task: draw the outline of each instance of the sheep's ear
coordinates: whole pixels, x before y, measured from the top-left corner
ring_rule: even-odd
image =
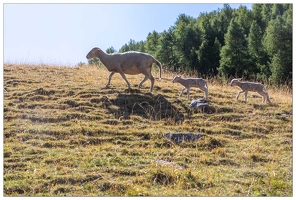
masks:
[[[243,79],[241,78],[236,78],[240,81]]]

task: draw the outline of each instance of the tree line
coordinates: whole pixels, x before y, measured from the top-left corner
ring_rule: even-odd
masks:
[[[292,87],[292,4],[253,4],[252,9],[248,10],[245,6],[241,6],[237,9],[232,9],[228,4],[224,4],[223,8],[207,13],[201,13],[198,18],[194,18],[185,14],[180,14],[175,23],[169,29],[159,33],[155,31],[148,33],[146,40],[137,42],[132,39],[120,48],[118,52],[135,51],[145,52],[152,55],[162,63],[163,67],[175,71],[195,71],[201,77],[208,77],[219,76],[225,79],[232,77],[242,77],[249,79],[266,82],[270,84],[277,85],[286,84]],[[107,53],[116,52],[115,48],[111,47],[106,50]]]

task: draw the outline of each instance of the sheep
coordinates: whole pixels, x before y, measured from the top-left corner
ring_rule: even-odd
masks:
[[[231,87],[234,86],[240,87],[241,91],[239,91],[236,97],[236,100],[238,100],[239,96],[241,93],[245,93],[245,101],[247,101],[247,97],[248,91],[251,91],[256,92],[260,95],[262,96],[262,102],[264,103],[266,100],[266,98],[268,102],[271,103],[270,100],[269,96],[263,84],[259,83],[249,82],[241,82],[241,78],[237,79],[233,79],[230,84]]]
[[[192,87],[196,87],[204,91],[204,96],[205,100],[208,100],[208,90],[207,81],[201,78],[185,78],[185,79],[180,76],[175,76],[173,80],[171,81],[174,83],[179,83],[184,86],[184,87],[181,92],[179,96],[181,97],[183,93],[184,90],[187,89],[187,98],[190,99],[190,88]]]
[[[150,92],[152,92],[154,85],[154,78],[151,73],[152,64],[155,63],[159,68],[160,73],[159,74],[159,79],[161,79],[161,75],[162,69],[161,63],[152,56],[146,53],[132,51],[123,53],[116,53],[110,54],[104,53],[99,47],[92,48],[85,58],[89,59],[97,57],[104,65],[108,70],[110,72],[107,84],[106,83],[106,88],[108,88],[110,84],[111,78],[115,73],[120,73],[120,74],[127,84],[128,90],[130,90],[130,84],[127,79],[125,75],[126,74],[132,75],[136,75],[141,73],[145,75],[144,79],[139,83],[138,88],[140,88],[145,81],[149,78],[151,82]]]

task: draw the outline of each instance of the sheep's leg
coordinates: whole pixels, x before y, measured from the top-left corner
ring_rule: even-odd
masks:
[[[150,92],[152,92],[154,85],[155,80],[153,76],[152,75],[151,71],[152,67],[152,64],[150,65],[147,67],[146,66],[146,71],[144,71],[145,76],[149,76],[148,77],[150,80],[151,81]]]
[[[187,98],[190,99],[190,85],[187,89]]]
[[[271,103],[270,98],[267,92],[265,91],[263,91],[263,92],[268,103]]]
[[[267,100],[270,104],[271,103],[270,98],[267,92],[266,93]]]
[[[181,97],[183,93],[186,88],[185,86],[181,91],[182,92],[178,95]]]
[[[204,90],[204,96],[205,100],[208,100],[208,89],[206,87],[202,86],[200,87],[199,87],[203,92]]]
[[[245,101],[247,101],[247,97],[248,91],[246,89],[245,94]]]
[[[240,91],[239,91],[236,97],[236,99],[237,101],[239,97],[241,93],[242,93],[246,92],[242,90]]]
[[[130,90],[130,84],[127,79],[124,73],[122,72],[124,71],[119,71],[119,72],[124,80],[125,80],[127,84],[128,90]]]
[[[141,87],[144,82],[149,78],[151,82],[150,91],[151,93],[152,91],[154,86],[154,82],[155,80],[151,73],[152,63],[149,67],[141,66],[140,67],[140,68],[145,69],[147,69],[141,72],[146,76],[144,78],[140,83],[138,87]]]
[[[106,83],[106,88],[108,88],[110,84],[111,79],[115,72],[110,72],[107,84]]]
[[[269,102],[267,103],[271,103],[270,98],[267,91],[266,90],[264,86],[263,91],[265,93],[267,101]]]
[[[265,101],[265,96],[266,96],[264,92],[257,92],[262,98],[262,103],[266,102]]]
[[[139,83],[138,88],[140,88],[143,84],[149,77],[146,75],[145,75],[144,79]]]
[[[262,98],[262,103],[264,103],[266,99],[266,97],[264,93],[262,96],[261,94]]]
[[[269,96],[267,92],[263,91],[263,92],[258,93],[260,92],[257,93],[259,94],[262,96],[263,102],[262,100],[263,103],[267,101],[266,100],[270,103],[271,103],[270,100]]]
[[[152,91],[154,86],[154,82],[155,80],[153,76],[151,74],[149,78],[151,82],[150,91],[151,93]]]

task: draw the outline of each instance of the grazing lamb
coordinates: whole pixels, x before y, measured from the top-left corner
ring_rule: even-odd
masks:
[[[175,76],[173,80],[171,81],[174,83],[179,83],[184,86],[184,87],[181,92],[179,96],[182,96],[184,90],[187,89],[187,97],[189,100],[190,96],[190,88],[192,87],[196,87],[204,91],[204,96],[205,100],[208,100],[208,88],[206,80],[205,80],[201,78],[185,78],[185,79],[180,76]]]
[[[97,57],[103,63],[110,73],[109,76],[108,82],[106,86],[107,88],[110,84],[111,78],[115,73],[119,73],[126,82],[129,90],[130,88],[130,84],[126,78],[125,74],[136,75],[141,73],[145,75],[144,79],[139,83],[138,88],[140,88],[145,81],[149,78],[151,82],[150,92],[152,92],[154,84],[154,78],[151,73],[152,64],[154,63],[158,65],[160,72],[159,77],[161,80],[161,75],[162,67],[160,62],[156,60],[153,56],[145,53],[137,52],[132,51],[132,52],[119,53],[107,54],[103,52],[99,47],[95,47],[87,54],[86,58],[89,59]]]
[[[241,93],[245,93],[245,101],[247,101],[247,97],[248,91],[251,91],[256,92],[260,95],[262,96],[262,102],[264,103],[266,100],[266,98],[268,102],[271,103],[270,100],[269,96],[263,84],[259,83],[249,82],[241,82],[241,78],[239,79],[233,79],[230,84],[230,86],[236,86],[240,88],[242,90],[240,91],[239,91],[236,97],[236,100],[238,100],[239,96]]]

